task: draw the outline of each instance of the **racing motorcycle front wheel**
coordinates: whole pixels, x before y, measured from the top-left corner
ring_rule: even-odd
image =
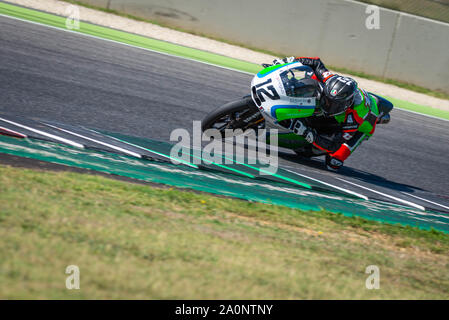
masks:
[[[222,106],[206,115],[202,122],[202,131],[204,132],[209,129],[217,129],[224,138],[226,129],[241,129],[244,131],[248,129],[253,129],[257,132],[258,129],[265,129],[265,120],[257,107],[252,100],[250,96],[246,96],[241,99],[230,102]]]

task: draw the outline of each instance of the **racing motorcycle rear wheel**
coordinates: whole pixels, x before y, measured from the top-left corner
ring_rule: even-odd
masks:
[[[248,129],[254,129],[257,133],[257,130],[265,128],[265,120],[257,107],[252,100],[250,96],[245,96],[244,98],[230,102],[211,112],[202,120],[202,130],[203,132],[209,129],[217,129],[224,138],[225,129],[241,129],[244,131]]]

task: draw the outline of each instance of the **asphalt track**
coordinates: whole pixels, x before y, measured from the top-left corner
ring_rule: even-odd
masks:
[[[130,135],[168,141],[171,131],[177,128],[191,129],[193,120],[201,120],[207,112],[233,99],[246,95],[249,91],[250,75],[195,62],[57,30],[0,16],[0,89],[1,95],[0,112],[13,115],[30,117],[112,131]],[[339,175],[325,171],[321,160],[300,160],[290,155],[283,155],[281,166],[349,187],[359,185],[381,193],[398,195],[406,192],[446,205],[449,201],[449,171],[447,167],[447,157],[449,149],[449,122],[394,109],[391,124],[378,127],[374,136],[360,147],[348,160]],[[349,182],[344,182],[336,178],[344,179]]]

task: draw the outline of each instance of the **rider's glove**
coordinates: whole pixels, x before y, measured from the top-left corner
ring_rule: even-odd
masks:
[[[278,59],[273,60],[273,65],[277,65],[282,64],[294,62],[296,58],[292,56],[293,57],[287,57],[282,59],[276,58]]]
[[[292,120],[290,127],[290,131],[291,129],[295,134],[303,136],[306,140],[307,142],[312,143],[315,141],[315,137],[316,133],[315,130],[312,129],[305,125],[301,120],[297,119],[296,120]]]
[[[343,165],[343,161],[329,155],[326,155],[326,165],[327,169],[332,171],[336,171],[342,167]]]

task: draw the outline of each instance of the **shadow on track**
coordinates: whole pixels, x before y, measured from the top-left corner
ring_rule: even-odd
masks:
[[[417,190],[422,191],[428,191],[426,190],[415,186],[398,183],[388,180],[381,176],[368,172],[352,168],[348,166],[344,166],[336,173],[330,171],[325,168],[324,159],[323,157],[308,158],[279,151],[279,157],[285,160],[302,165],[302,166],[312,168],[321,171],[321,172],[333,177],[338,176],[355,179],[372,185],[396,191],[412,193]]]

